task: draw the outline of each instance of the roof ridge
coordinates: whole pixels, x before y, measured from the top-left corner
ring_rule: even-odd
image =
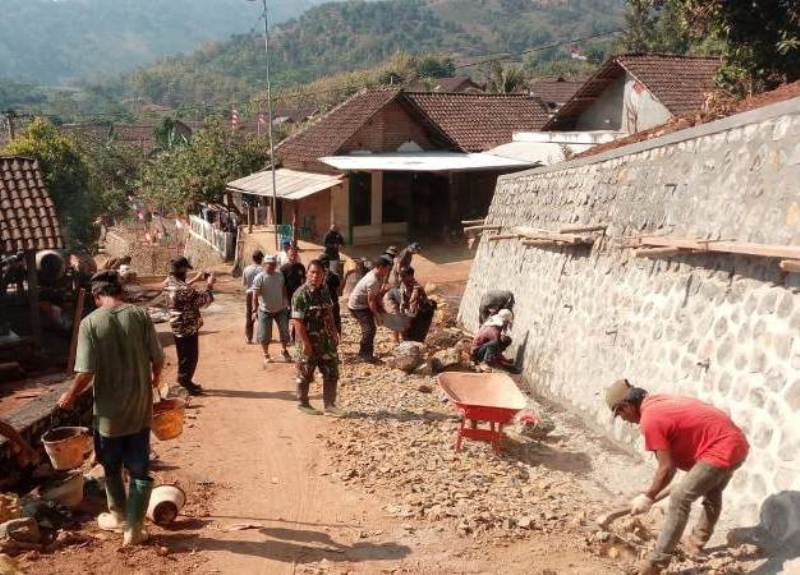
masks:
[[[720,61],[722,57],[718,56],[685,55],[660,52],[631,52],[629,53],[624,53],[614,56],[614,59],[629,57],[647,57],[668,58],[672,58],[692,60],[701,60]]]
[[[476,92],[454,92],[432,91],[403,90],[403,94],[414,95],[452,96],[467,97],[471,98],[492,97],[527,98],[533,98],[529,93],[514,93],[506,94],[502,93]]]

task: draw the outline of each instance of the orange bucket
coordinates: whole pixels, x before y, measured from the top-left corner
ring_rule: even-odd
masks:
[[[42,435],[41,440],[47,454],[55,470],[70,470],[81,466],[93,449],[93,443],[87,427],[56,427]]]
[[[154,405],[153,410],[152,430],[157,439],[164,441],[174,439],[182,434],[185,410],[185,400],[177,399],[172,399],[164,400]]]

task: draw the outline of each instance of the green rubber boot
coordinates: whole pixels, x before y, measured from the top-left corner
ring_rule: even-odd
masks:
[[[127,504],[127,524],[123,534],[123,546],[139,545],[147,541],[149,535],[144,526],[144,521],[149,502],[150,497],[153,487],[153,479],[132,479],[130,483]]]
[[[127,501],[124,483],[121,470],[116,474],[106,477],[105,484],[105,488],[109,512],[101,513],[98,517],[98,527],[103,530],[115,532],[119,533],[123,532],[126,526],[126,505]]]

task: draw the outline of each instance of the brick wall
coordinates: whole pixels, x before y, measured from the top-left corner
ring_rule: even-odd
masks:
[[[375,115],[372,119],[344,144],[338,153],[346,154],[354,150],[369,150],[375,152],[382,152],[395,151],[403,144],[409,141],[413,141],[424,149],[436,149],[427,132],[399,103],[394,102]]]
[[[781,245],[800,245],[800,98],[589,158],[500,178],[486,223],[502,225],[505,230],[520,225],[555,230],[566,225],[607,223],[606,237],[591,248],[527,247],[515,240],[480,243],[460,311],[462,322],[475,329],[479,297],[489,289],[509,289],[516,294],[514,337],[528,383],[539,392],[562,400],[611,436],[643,453],[639,430],[618,420],[612,425],[602,395],[606,386],[621,376],[651,391],[697,396],[727,411],[746,432],[753,449],[743,468],[735,475],[728,497],[737,524],[756,520],[759,507],[769,496],[800,490],[800,274],[782,274],[776,259],[750,256],[694,254],[658,259],[637,258],[619,240],[644,233],[683,238],[721,238]]]
[[[295,207],[297,208],[297,217],[298,235],[305,222],[307,218],[312,222],[311,226],[311,236],[302,238],[311,241],[320,242],[330,225],[331,213],[331,194],[330,190],[325,190],[302,199],[295,202],[286,201],[282,203],[282,222],[291,223]]]

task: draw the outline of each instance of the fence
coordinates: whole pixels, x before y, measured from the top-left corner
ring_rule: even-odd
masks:
[[[193,235],[203,240],[208,244],[227,261],[232,260],[235,254],[236,237],[235,233],[222,231],[214,227],[209,223],[198,217],[190,215],[190,230]]]

